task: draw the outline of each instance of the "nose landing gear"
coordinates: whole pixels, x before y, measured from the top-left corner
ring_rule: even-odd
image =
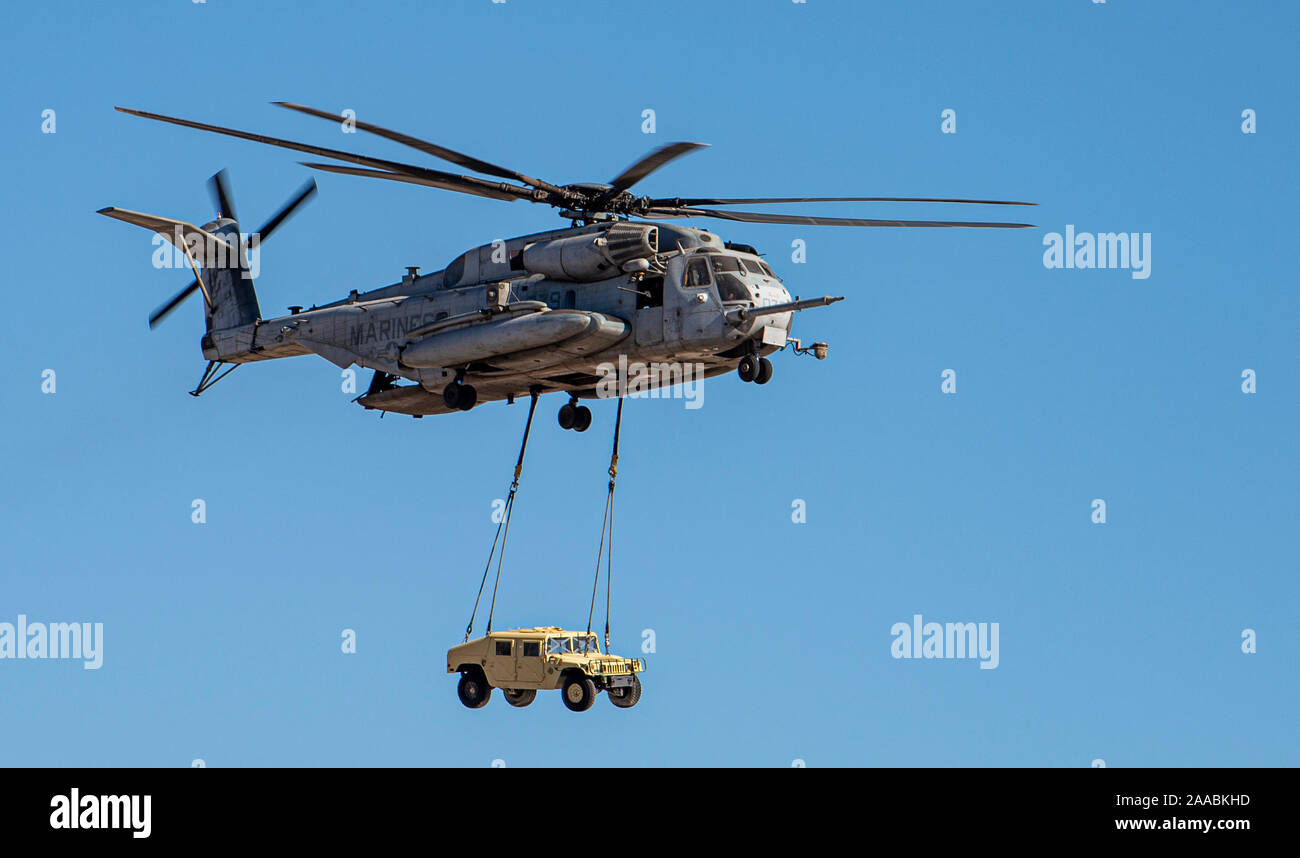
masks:
[[[737,370],[742,381],[764,384],[771,380],[773,373],[773,366],[767,358],[762,358],[755,354],[749,354],[740,360]]]
[[[578,400],[573,398],[559,410],[557,417],[558,423],[562,429],[584,432],[592,425],[592,414],[589,408],[577,404]]]

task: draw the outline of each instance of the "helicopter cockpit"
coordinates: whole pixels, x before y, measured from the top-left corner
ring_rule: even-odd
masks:
[[[710,254],[709,258],[716,281],[720,300],[724,303],[750,301],[755,297],[753,287],[763,285],[764,279],[780,280],[764,261],[731,254]]]
[[[775,280],[778,286],[781,281],[764,261],[729,252],[712,252],[694,255],[687,260],[683,276],[683,288],[694,289],[716,285],[719,300],[723,303],[750,303],[758,300],[761,288]]]

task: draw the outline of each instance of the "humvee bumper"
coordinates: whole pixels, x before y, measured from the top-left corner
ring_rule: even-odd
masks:
[[[625,674],[623,675],[606,676],[605,681],[606,687],[615,688],[630,686],[634,683],[635,674]]]

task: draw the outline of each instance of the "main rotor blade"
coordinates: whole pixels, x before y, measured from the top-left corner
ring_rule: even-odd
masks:
[[[199,283],[196,278],[186,287],[179,292],[169,301],[157,309],[149,318],[149,328],[153,328],[191,295],[199,290]]]
[[[675,207],[653,207],[641,216],[651,218],[680,218],[703,217],[745,222],[829,226],[880,227],[930,227],[953,228],[1032,228],[1032,224],[992,222],[887,220],[778,214],[770,213],[725,211],[708,209]]]
[[[543,202],[534,196],[539,192],[502,182],[494,182],[356,154],[208,124],[116,106],[117,111],[140,117],[238,138],[381,169],[426,178],[442,184],[423,183],[445,189],[481,195],[492,195],[480,192],[485,190],[514,199],[527,199],[534,202]]]
[[[686,207],[699,206],[745,204],[768,204],[830,202],[903,202],[1030,206],[1038,203],[1000,200],[984,200],[945,198],[866,197],[757,197],[753,198],[670,198],[650,200],[652,206]]]
[[[634,185],[656,170],[677,158],[701,148],[707,148],[708,144],[692,142],[678,142],[667,145],[655,150],[630,166],[610,182],[611,188],[603,197],[611,198]]]
[[[560,193],[560,188],[544,181],[409,135],[366,122],[338,115],[311,107],[288,102],[271,102],[278,106],[339,123],[349,121],[358,128],[413,148],[433,156],[484,174],[518,181],[526,185]]]
[[[294,197],[280,208],[272,217],[267,220],[257,232],[259,242],[264,241],[283,223],[295,213],[296,209],[317,193],[317,187],[314,179],[309,179],[299,190]]]
[[[208,185],[218,216],[232,219],[238,221],[233,202],[233,196],[230,190],[227,171],[223,169],[210,177]]]
[[[473,189],[452,185],[443,181],[405,173],[349,167],[339,165],[310,162],[299,162],[304,166],[334,173],[399,181],[419,185],[455,191],[500,200],[513,201],[521,197],[484,188]]]

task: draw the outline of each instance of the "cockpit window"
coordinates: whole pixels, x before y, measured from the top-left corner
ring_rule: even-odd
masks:
[[[702,257],[697,257],[689,261],[685,277],[685,288],[692,288],[708,287],[711,283],[711,278],[707,261]]]
[[[745,286],[740,259],[734,256],[722,254],[710,255],[721,302],[735,302],[744,301],[749,298],[749,291]]]
[[[740,264],[739,259],[733,256],[718,254],[711,257],[712,264],[715,272],[739,272],[742,270]]]
[[[749,291],[740,274],[727,272],[717,274],[717,280],[719,297],[722,302],[738,302],[748,300],[750,296]]]
[[[763,275],[764,273],[758,262],[753,260],[745,259],[740,259],[746,271],[753,274]]]
[[[777,278],[773,270],[764,262],[760,260],[759,264],[764,274],[774,279],[778,279]]]

